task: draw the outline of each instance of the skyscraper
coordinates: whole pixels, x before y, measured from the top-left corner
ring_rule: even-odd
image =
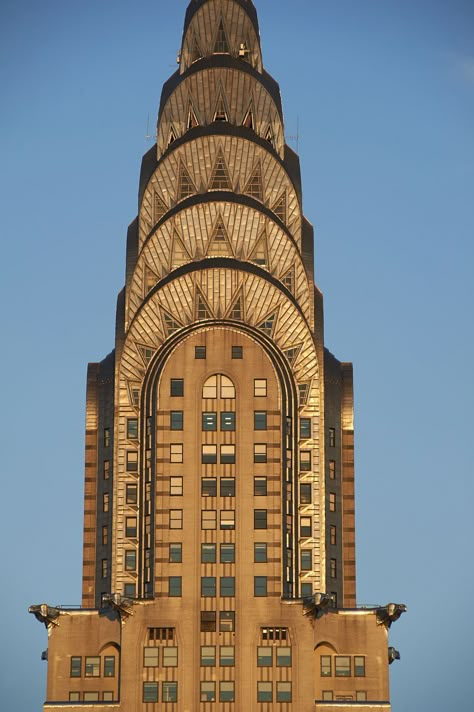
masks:
[[[313,229],[303,215],[298,156],[285,144],[279,87],[263,68],[256,11],[250,0],[193,0],[187,9],[178,69],[163,86],[155,146],[144,156],[140,179],[138,216],[128,230],[125,286],[118,299],[115,350],[99,364],[89,364],[87,387],[83,592],[81,609],[32,606],[32,612],[48,626],[48,688],[45,709],[95,707],[125,710],[293,710],[389,709],[388,664],[398,654],[387,646],[387,629],[405,608],[396,604],[370,608],[356,607],[352,367],[338,361],[324,346],[322,296],[313,281]]]

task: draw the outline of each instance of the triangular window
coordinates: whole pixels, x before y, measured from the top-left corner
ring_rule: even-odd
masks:
[[[292,366],[293,365],[294,365],[300,351],[301,351],[302,345],[300,344],[296,346],[286,350],[283,352],[286,357]]]
[[[164,202],[157,192],[154,192],[153,203],[153,217],[155,225],[167,212],[167,208]]]
[[[196,296],[196,318],[199,320],[207,319],[211,319],[212,315],[210,310],[202,294],[197,289]]]
[[[214,53],[221,54],[229,54],[230,50],[229,45],[223,23],[221,19],[218,29],[214,49]]]
[[[218,97],[214,114],[213,119],[214,122],[221,122],[228,121],[228,113],[225,101],[224,100],[222,92],[220,92]]]
[[[196,37],[194,34],[193,37],[191,48],[190,57],[190,62],[192,63],[200,59],[203,55]]]
[[[274,147],[275,146],[274,142],[274,138],[273,133],[271,126],[269,126],[265,135],[265,139]]]
[[[155,349],[151,347],[145,345],[137,344],[137,348],[141,357],[146,365],[149,363],[155,352]]]
[[[251,102],[243,121],[243,126],[250,129],[254,129],[254,122],[252,104]]]
[[[232,190],[229,174],[222,152],[219,152],[213,170],[209,188],[211,190]]]
[[[159,279],[158,275],[145,263],[144,278],[144,293],[145,295],[149,293],[157,283]]]
[[[167,335],[170,335],[174,333],[183,326],[167,312],[161,307],[161,312],[163,324],[164,329]]]
[[[192,258],[183,243],[177,232],[174,233],[172,245],[171,265],[171,269],[174,269],[185,263],[189,262]]]
[[[170,129],[168,141],[168,147],[176,140],[177,136],[175,131],[173,127],[170,128]]]
[[[281,279],[282,283],[287,287],[290,292],[294,293],[294,281],[295,283],[294,274],[294,268],[292,267],[289,271],[285,273]]]
[[[210,241],[207,253],[208,256],[227,256],[233,254],[232,250],[223,221],[219,218]]]
[[[268,256],[266,238],[265,233],[263,233],[256,244],[250,256],[251,261],[258,265],[268,267]]]
[[[193,128],[199,125],[199,122],[197,118],[196,113],[193,106],[191,102],[189,104],[188,115],[187,128],[188,130]]]
[[[178,183],[178,187],[177,200],[179,201],[184,199],[197,192],[194,184],[185,166],[181,163],[179,174]]]
[[[309,391],[309,383],[300,383],[299,385],[298,383],[299,399],[299,405],[302,406],[306,404],[308,399]]]
[[[277,314],[275,311],[274,313],[270,314],[266,317],[264,321],[258,324],[258,328],[271,337],[275,326]]]
[[[232,305],[229,314],[229,318],[241,321],[244,320],[244,316],[243,301],[242,295],[239,295]]]
[[[274,205],[272,209],[275,215],[284,223],[286,223],[287,208],[286,199],[286,192],[284,192],[278,199]]]
[[[255,168],[249,180],[246,185],[243,193],[259,200],[263,202],[263,193],[262,176],[260,163],[258,163]]]

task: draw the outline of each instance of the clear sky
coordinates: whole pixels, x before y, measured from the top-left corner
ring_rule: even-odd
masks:
[[[288,136],[299,136],[305,214],[315,227],[316,279],[325,296],[325,343],[341,360],[353,360],[355,375],[358,578],[358,601],[370,603],[404,602],[409,610],[391,629],[391,644],[400,650],[402,660],[391,665],[393,712],[442,712],[472,708],[473,500],[472,450],[473,445],[474,29],[473,0],[257,0],[265,66],[280,84]],[[26,611],[31,603],[79,604],[81,589],[84,400],[87,361],[100,361],[114,346],[115,299],[124,282],[126,228],[136,215],[140,157],[151,145],[144,134],[153,132],[162,83],[175,69],[187,0],[3,0],[0,6],[0,166],[2,349],[2,514],[0,518],[3,566],[1,587],[0,706],[16,712],[40,712],[45,695],[46,664],[39,657],[48,644],[45,630]]]

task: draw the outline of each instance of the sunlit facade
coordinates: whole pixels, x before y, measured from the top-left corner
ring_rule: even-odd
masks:
[[[404,606],[357,608],[356,601],[352,364],[339,362],[324,346],[322,297],[313,280],[313,229],[303,215],[299,159],[285,142],[279,87],[263,68],[256,9],[249,0],[193,0],[187,9],[178,69],[164,85],[158,117],[156,145],[144,156],[140,179],[138,216],[128,230],[125,286],[118,300],[115,350],[99,364],[89,364],[87,387],[84,543],[82,608],[78,609],[33,606],[31,610],[48,628],[48,679],[45,709],[167,710],[171,712],[268,710],[390,710],[388,663],[398,655],[388,647],[387,631]]]

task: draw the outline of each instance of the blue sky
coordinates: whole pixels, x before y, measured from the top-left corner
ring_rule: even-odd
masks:
[[[473,436],[474,33],[474,4],[469,0],[258,0],[265,67],[280,84],[288,136],[299,132],[305,214],[315,227],[316,279],[325,296],[326,345],[342,360],[353,360],[355,373],[358,578],[358,601],[370,603],[405,602],[410,610],[391,630],[391,643],[401,651],[401,661],[391,666],[393,712],[444,712],[447,708],[468,709],[472,700],[470,660],[472,629],[468,611],[474,594],[472,558],[474,494],[471,451]],[[3,0],[0,9],[1,160],[0,165],[3,331],[2,365],[3,509],[1,521],[4,566],[0,596],[3,614],[0,660],[0,699],[7,710],[39,712],[44,699],[46,666],[39,658],[47,643],[45,630],[26,612],[31,603],[80,603],[81,580],[84,397],[87,361],[101,360],[114,346],[115,299],[124,282],[126,228],[136,214],[140,160],[151,144],[145,140],[147,121],[154,126],[162,83],[175,70],[186,0],[100,0],[46,0],[42,2]]]

